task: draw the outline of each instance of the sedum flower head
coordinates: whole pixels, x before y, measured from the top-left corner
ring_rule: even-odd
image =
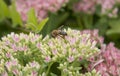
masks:
[[[27,16],[27,12],[31,9],[29,8],[34,8],[35,10],[36,15],[39,20],[41,20],[47,16],[49,11],[51,12],[55,12],[59,10],[62,6],[68,2],[68,0],[16,0],[17,11],[19,12],[24,22],[25,20],[26,22]]]
[[[97,29],[93,29],[95,30],[85,30],[81,31],[81,34],[90,34],[90,39],[94,41],[94,39],[97,43],[97,44],[101,45],[104,44],[104,38],[101,36],[99,36],[99,30]]]
[[[79,2],[75,3],[73,7],[73,10],[76,12],[81,12],[89,14],[93,14],[96,13],[97,10],[95,9],[100,9],[95,7],[101,6],[100,7],[101,12],[98,14],[103,15],[105,15],[109,17],[117,17],[118,9],[120,8],[116,7],[116,4],[120,3],[120,1],[118,0],[79,0]]]
[[[104,42],[103,38],[98,35],[98,30],[83,30],[82,33],[85,34],[90,34],[91,39],[98,41],[96,42],[100,44],[99,46],[100,48],[100,52],[92,57],[91,56],[90,61],[91,65],[90,63],[88,70],[94,69],[98,72],[103,76],[119,76],[120,74],[120,65],[119,67],[120,63],[120,50],[114,46],[114,42],[113,44],[112,42],[107,45],[102,42]]]
[[[95,12],[96,0],[79,0],[79,2],[75,3],[73,7],[75,8],[73,8],[75,12],[83,12],[89,14],[87,13],[92,14]]]
[[[92,72],[88,72],[87,74],[87,69],[89,63],[89,59],[95,54],[99,52],[99,50],[96,46],[96,41],[91,39],[90,36],[90,34],[81,34],[81,32],[77,30],[73,30],[69,29],[68,30],[64,30],[68,35],[63,38],[60,37],[52,38],[49,36],[44,37],[46,38],[42,38],[42,35],[34,34],[35,33],[25,34],[21,33],[19,34],[11,33],[4,37],[2,37],[2,39],[0,42],[0,65],[3,68],[0,68],[0,74],[2,74],[2,76],[7,75],[14,75],[23,76],[21,75],[30,76],[42,76],[59,75],[63,76],[67,75],[72,76],[79,75],[77,76],[84,74],[82,73],[86,73],[86,75],[84,76],[90,76],[88,75],[93,73]],[[97,72],[95,73],[96,75],[94,76],[99,76]],[[84,69],[86,70],[83,70]],[[84,71],[86,72],[83,72]]]
[[[103,45],[101,48],[101,52],[97,57],[96,55],[96,60],[91,64],[92,68],[94,68],[98,71],[99,71],[102,76],[111,76],[109,75],[115,76],[119,76],[120,74],[120,65],[119,67],[120,63],[120,50],[115,47],[113,43],[109,43],[106,47],[106,45]]]

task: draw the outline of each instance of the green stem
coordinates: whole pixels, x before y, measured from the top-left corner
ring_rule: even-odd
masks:
[[[46,76],[50,75],[49,74],[50,69],[53,63],[54,62],[50,63],[50,65],[48,67],[46,74]]]
[[[90,15],[84,14],[83,18],[83,22],[85,26],[85,28],[89,29],[93,28],[92,27],[93,22],[92,24],[93,21],[93,15]]]
[[[67,76],[67,74],[63,72],[63,69],[61,72],[61,76]]]
[[[65,75],[64,74],[62,70],[61,72],[61,76]]]
[[[81,19],[78,17],[76,17],[77,23],[80,29],[83,29],[84,28],[82,24]]]
[[[93,15],[90,15],[90,28],[94,27],[93,26]]]

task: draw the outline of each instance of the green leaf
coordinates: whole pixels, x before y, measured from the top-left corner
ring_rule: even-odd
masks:
[[[37,17],[35,16],[35,12],[33,8],[31,8],[28,13],[27,18],[28,16],[27,23],[29,26],[26,28],[29,28],[33,30],[34,32],[37,28],[37,24],[38,25],[37,21]]]
[[[108,26],[107,22],[97,22],[93,28],[94,29],[98,29],[99,31],[100,36],[101,35],[105,35],[107,30],[108,30]]]
[[[89,14],[85,14],[83,13],[82,15],[83,23],[85,27],[85,28],[90,29],[92,28],[93,22],[92,24],[93,20],[93,15]]]
[[[120,19],[110,19],[108,23],[110,24],[108,25],[112,28],[108,30],[106,34],[110,39],[114,39],[115,40],[120,38]]]
[[[48,20],[48,18],[47,18],[43,20],[39,23],[38,22],[37,17],[35,15],[35,10],[32,8],[31,8],[28,13],[28,17],[27,24],[28,26],[26,27],[32,29],[32,31],[36,32],[40,32],[41,31],[43,27],[46,23]]]
[[[58,76],[56,74],[52,73],[49,74],[52,76]]]
[[[108,22],[110,27],[113,29],[117,29],[120,28],[120,19],[110,19],[112,20],[108,20],[110,21]]]
[[[43,19],[39,24],[37,27],[37,31],[41,31],[42,29],[49,19],[50,18],[45,18],[47,19]]]
[[[6,17],[9,17],[9,9],[6,3],[2,0],[0,0],[0,12],[1,10],[0,15],[1,20],[2,19]]]
[[[120,38],[120,29],[119,28],[117,29],[112,29],[108,30],[106,34],[110,39],[114,39],[115,40]]]
[[[13,2],[10,8],[10,16],[11,16],[14,27],[17,25],[22,25],[22,23],[23,25],[22,20],[19,13],[17,12],[15,2]]]

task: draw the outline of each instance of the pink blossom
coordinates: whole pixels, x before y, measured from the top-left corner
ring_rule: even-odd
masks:
[[[18,69],[15,69],[11,72],[13,72],[13,74],[17,76],[18,74],[19,76],[19,72]]]
[[[57,50],[53,50],[52,52],[54,56],[55,55],[58,53]]]
[[[74,57],[72,56],[70,56],[66,59],[70,62],[73,62],[74,61]]]
[[[27,51],[28,49],[28,47],[26,46],[22,46],[21,48],[21,46],[17,48],[21,51]]]
[[[7,40],[5,44],[8,45],[10,45],[11,44],[9,40]]]
[[[14,35],[13,38],[13,39],[15,42],[19,42],[20,40],[19,36],[18,35]]]
[[[97,11],[95,10],[100,8],[95,8],[99,5],[101,8],[100,16],[101,15],[107,15],[109,17],[116,17],[117,16],[118,8],[119,7],[114,6],[118,3],[120,3],[120,1],[116,0],[80,0],[80,1],[74,4],[73,9],[75,12],[81,12],[89,14],[93,14]]]
[[[35,35],[35,36],[30,38],[30,41],[34,43],[39,37],[39,35]]]
[[[97,60],[96,60],[89,66],[93,66],[91,67],[94,68],[101,73],[102,76],[111,76],[109,75],[115,76],[119,76],[120,75],[119,71],[120,69],[120,65],[119,67],[120,63],[120,50],[115,47],[114,44],[115,43],[111,43],[106,46],[102,46],[101,51],[101,52],[97,57],[96,55]]]
[[[76,38],[70,38],[69,41],[71,45],[74,45],[76,41]]]
[[[91,62],[92,62],[96,59],[93,57],[92,57],[88,60]]]
[[[15,43],[11,45],[11,48],[15,51],[19,50],[18,49],[17,45]]]
[[[81,12],[90,13],[94,13],[95,12],[95,8],[96,4],[95,0],[80,0],[79,2],[74,5],[74,9],[77,13],[78,11]]]
[[[72,48],[72,51],[73,53],[77,51],[76,50],[75,48]]]
[[[10,63],[12,62],[6,62],[6,65],[5,65],[7,69],[10,69],[12,64]]]
[[[99,66],[96,66],[96,70],[98,71],[104,76],[103,74],[106,72],[107,74],[107,67],[105,63],[100,63]]]
[[[5,70],[5,72],[3,72],[1,76],[8,76],[8,74]]]
[[[6,55],[7,58],[10,58],[11,57],[11,53],[9,52],[7,52]]]
[[[13,61],[7,61],[5,67],[6,65],[7,69],[11,69],[12,66],[17,66],[17,64],[18,64],[16,60],[11,60]]]
[[[100,32],[96,29],[94,30],[85,30],[81,31],[81,34],[90,34],[91,42],[95,41],[101,45],[103,44],[104,40],[104,39],[101,35],[100,37],[98,32]],[[82,41],[85,42],[85,41],[86,40]]]
[[[82,44],[86,44],[87,40],[87,38],[83,38],[81,42]]]
[[[30,66],[32,67],[36,67],[37,65],[37,64],[34,60],[31,64],[30,62]]]
[[[79,57],[79,61],[81,61],[83,58],[84,57]]]
[[[34,71],[32,71],[31,76],[38,76],[38,73]]]
[[[36,47],[40,49],[41,45],[42,44],[38,43],[37,42]]]
[[[30,8],[34,8],[35,9],[35,13],[37,17],[39,20],[40,22],[44,17],[45,19],[48,15],[49,10],[51,12],[55,12],[59,10],[64,4],[68,2],[68,0],[16,0],[17,11],[19,12],[21,16],[23,21],[26,21],[27,19],[27,14],[30,9]]]
[[[45,62],[50,62],[51,59],[50,56],[48,56],[45,58]]]
[[[53,45],[54,45],[52,41],[49,41],[48,44],[51,48]]]

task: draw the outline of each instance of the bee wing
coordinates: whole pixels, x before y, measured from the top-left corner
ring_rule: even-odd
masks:
[[[60,30],[65,26],[63,25],[59,27],[58,30]]]

